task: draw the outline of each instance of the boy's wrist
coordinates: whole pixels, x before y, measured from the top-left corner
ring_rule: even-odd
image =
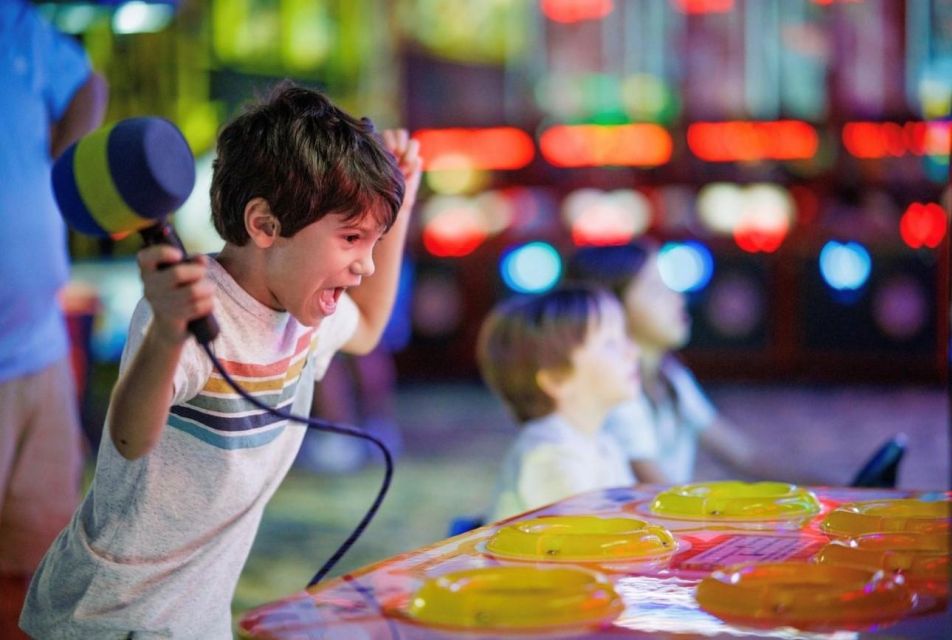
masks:
[[[166,323],[154,318],[147,331],[145,340],[157,348],[172,350],[180,350],[189,336],[188,331],[184,329],[178,329]]]

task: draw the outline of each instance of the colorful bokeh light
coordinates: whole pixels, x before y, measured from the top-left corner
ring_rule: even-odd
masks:
[[[556,22],[569,24],[589,20],[597,20],[603,18],[612,12],[614,5],[613,0],[541,0],[540,7],[543,14],[549,19]]]
[[[772,253],[780,247],[787,235],[794,219],[796,210],[795,203],[789,192],[782,186],[769,183],[758,183],[743,187],[728,183],[711,183],[700,190],[697,205],[699,216],[706,226],[716,233],[731,235],[740,248],[751,253]]]
[[[842,141],[847,151],[856,158],[873,159],[910,155],[921,156],[947,156],[950,151],[950,140],[952,140],[952,122],[934,122],[910,121],[903,124],[891,122],[852,122],[845,125],[842,131]]]
[[[829,241],[823,247],[820,253],[819,260],[820,273],[825,282],[836,291],[854,291],[863,287],[867,282],[871,273],[872,263],[870,255],[865,247],[854,241],[843,242],[835,241]]]
[[[629,166],[652,167],[664,164],[671,158],[673,146],[671,137],[667,130],[656,124],[628,124],[624,125],[556,125],[542,132],[539,141],[541,153],[550,164],[560,167],[609,166]]]
[[[755,161],[764,160],[801,160],[814,158],[819,146],[819,137],[815,128],[806,122],[791,120],[764,122],[735,121],[731,122],[700,122],[689,125],[687,132],[687,140],[690,150],[700,159],[711,162]]]
[[[562,210],[563,218],[569,227],[573,242],[577,246],[599,246],[623,244],[644,233],[652,220],[651,204],[645,195],[637,191],[625,189],[608,192],[592,189],[580,189],[569,194],[563,202]]]
[[[559,280],[562,270],[562,261],[558,252],[552,245],[540,241],[536,241],[511,249],[504,254],[500,262],[500,274],[507,287],[518,293],[539,293],[551,289]]]
[[[892,338],[899,340],[908,340],[914,338],[925,326],[929,311],[926,291],[919,281],[909,275],[901,274],[892,277],[877,290],[873,299],[873,316],[879,329]]]
[[[437,257],[461,257],[472,253],[488,236],[482,213],[477,205],[469,199],[459,197],[443,196],[429,199],[421,214],[423,221],[422,241],[427,251]]]
[[[692,293],[704,289],[710,281],[714,270],[714,263],[712,255],[708,248],[699,242],[695,241],[685,242],[668,242],[659,249],[658,266],[662,280],[673,290],[685,293]]]

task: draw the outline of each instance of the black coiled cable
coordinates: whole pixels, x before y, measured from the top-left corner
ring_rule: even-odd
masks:
[[[255,406],[276,416],[292,421],[305,424],[308,428],[361,438],[370,442],[377,446],[383,454],[385,466],[384,477],[376,497],[361,520],[347,538],[320,568],[308,583],[308,587],[315,585],[325,576],[357,540],[378,510],[390,486],[393,473],[393,461],[390,452],[381,441],[367,433],[352,427],[337,424],[314,418],[295,415],[283,410],[267,405],[251,395],[236,382],[225,370],[211,349],[209,341],[202,344],[215,369],[230,386],[246,400]]]

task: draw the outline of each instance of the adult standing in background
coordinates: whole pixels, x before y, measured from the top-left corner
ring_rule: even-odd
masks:
[[[81,46],[46,23],[26,0],[4,0],[0,5],[0,203],[3,232],[0,236],[0,483],[0,638],[25,637],[16,625],[31,574],[50,543],[68,521],[78,501],[83,454],[77,403],[70,365],[67,328],[56,297],[68,278],[66,232],[51,189],[51,165],[71,144],[103,122],[108,92],[104,78],[93,71]]]

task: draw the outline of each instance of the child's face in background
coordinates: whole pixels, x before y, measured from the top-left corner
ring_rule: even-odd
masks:
[[[690,319],[683,294],[670,288],[662,281],[655,252],[628,285],[624,293],[623,302],[628,318],[628,328],[631,336],[642,346],[663,351],[678,349],[686,344],[690,337]]]
[[[279,308],[285,309],[301,323],[307,326],[317,326],[323,318],[334,313],[340,296],[345,289],[358,286],[363,278],[372,275],[374,271],[372,252],[383,231],[373,215],[345,221],[341,215],[329,214],[307,226],[289,238],[279,237],[269,249],[267,263],[269,289]]]
[[[633,398],[639,387],[638,348],[625,331],[623,311],[612,307],[613,313],[605,313],[598,322],[593,322],[585,341],[573,351],[571,359],[572,371],[561,381],[577,397],[585,398],[588,402],[599,400],[602,406],[607,409]]]

